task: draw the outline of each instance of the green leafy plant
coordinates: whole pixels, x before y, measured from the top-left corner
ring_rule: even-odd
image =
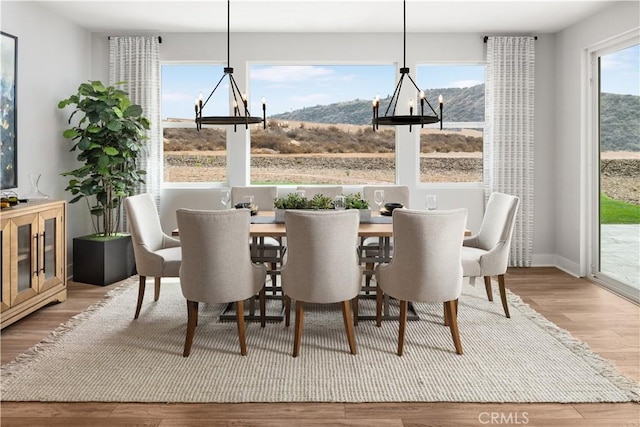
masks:
[[[274,199],[274,207],[278,209],[314,209],[319,210],[330,209],[334,209],[334,202],[332,198],[321,194],[317,194],[310,200],[295,193],[291,193],[284,197]],[[346,209],[369,209],[369,203],[361,197],[360,193],[345,195]]]
[[[286,197],[276,198],[274,200],[274,207],[278,209],[308,209],[308,201],[306,198],[299,195],[295,193],[289,193]]]
[[[362,198],[361,194],[359,192],[351,194],[345,196],[345,201],[346,209],[369,209],[369,204],[366,200]]]
[[[61,174],[71,178],[66,189],[74,196],[69,203],[85,199],[92,217],[96,234],[106,237],[115,235],[120,225],[120,208],[124,198],[133,194],[136,185],[144,182],[143,175],[147,173],[137,167],[137,160],[145,138],[144,130],[149,129],[150,121],[143,116],[142,108],[129,100],[128,93],[113,86],[105,86],[99,81],[90,81],[79,86],[77,93],[59,102],[58,108],[62,109],[70,105],[76,106],[68,119],[69,125],[78,112],[81,115],[76,124],[64,131],[63,136],[73,142],[72,151],[78,151],[77,160],[83,163],[82,167]]]

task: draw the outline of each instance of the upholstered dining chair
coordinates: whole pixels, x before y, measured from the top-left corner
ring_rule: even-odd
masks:
[[[260,211],[274,211],[274,200],[277,196],[277,186],[233,186],[231,189],[231,196],[232,206],[243,202],[243,196],[254,196],[254,204],[257,205]]]
[[[408,186],[392,185],[381,185],[379,186],[367,185],[363,187],[363,198],[368,201],[369,205],[373,209],[377,208],[374,198],[375,192],[377,190],[384,190],[385,198],[385,203],[391,202],[398,203],[402,203],[406,208],[410,208],[410,195]]]
[[[519,203],[519,197],[497,192],[493,192],[489,197],[482,222],[478,233],[464,239],[462,251],[462,263],[465,277],[483,277],[488,299],[493,302],[491,282],[491,276],[497,276],[502,304],[506,317],[510,318],[506,295],[504,276],[507,269],[512,235]]]
[[[151,194],[145,193],[125,198],[124,204],[131,234],[137,271],[139,275],[139,286],[137,303],[134,318],[138,318],[140,313],[144,297],[146,281],[146,277],[155,277],[155,284],[154,301],[159,300],[161,281],[161,277],[178,277],[181,260],[181,252],[180,241],[166,234],[162,230],[156,205]]]
[[[247,355],[246,349],[243,301],[259,293],[261,294],[261,318],[265,317],[264,292],[263,288],[266,276],[266,266],[255,264],[251,261],[250,250],[246,243],[249,238],[250,212],[246,210],[203,211],[199,210],[178,209],[176,214],[182,244],[183,258],[179,276],[182,292],[187,301],[188,322],[183,356],[187,357],[190,353],[198,317],[198,303],[236,303],[236,318],[241,354]]]
[[[298,186],[297,191],[304,190],[306,199],[311,199],[317,194],[321,194],[324,196],[330,197],[331,199],[335,199],[335,197],[341,195],[343,191],[343,186],[337,186],[319,185],[317,186]]]
[[[232,206],[243,202],[243,196],[254,196],[254,204],[258,206],[259,211],[264,212],[274,212],[274,200],[277,196],[278,191],[277,186],[235,186],[231,188],[231,194]],[[278,292],[277,280],[277,274],[278,264],[282,264],[283,259],[286,248],[283,245],[282,240],[267,236],[260,239],[260,247],[255,249],[260,252],[264,258],[272,261],[268,263],[271,271],[270,275],[271,283],[270,289],[274,295]]]
[[[285,221],[288,255],[281,274],[283,291],[287,300],[286,316],[288,322],[291,299],[295,300],[296,310],[293,357],[299,356],[303,327],[303,319],[304,303],[341,303],[342,311],[351,354],[356,354],[356,347],[350,303],[358,294],[361,288],[362,272],[357,251],[357,244],[359,221],[359,213],[355,210],[336,211],[286,211]]]
[[[378,288],[376,297],[377,301],[376,325],[381,327],[381,318],[383,293],[400,300],[399,332],[397,354],[402,357],[407,317],[408,302],[443,302],[445,309],[445,325],[449,325],[457,354],[463,354],[457,323],[457,301],[461,293],[463,276],[461,261],[461,252],[467,217],[467,209],[435,211],[427,211],[404,209],[395,209],[393,213],[393,232],[395,243],[394,255],[390,263],[377,265],[375,272]]]
[[[385,199],[385,203],[401,203],[406,208],[410,208],[410,194],[408,186],[392,185],[367,185],[363,187],[363,198],[368,202],[371,209],[378,209],[375,200],[375,190],[384,190]],[[365,257],[371,257],[375,256],[379,253],[381,243],[379,238],[373,238],[369,237],[361,241],[361,249]],[[371,263],[366,263],[365,271],[371,271],[375,266]],[[366,287],[370,287],[371,276],[367,274],[365,283]]]

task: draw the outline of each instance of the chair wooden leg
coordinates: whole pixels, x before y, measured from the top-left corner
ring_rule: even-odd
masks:
[[[238,300],[240,301],[236,301],[236,318],[241,354],[242,356],[246,356],[247,352],[246,345],[245,326],[244,313],[244,305],[242,300]]]
[[[289,327],[290,325],[291,302],[291,298],[285,295],[285,327]]]
[[[489,301],[493,301],[493,297],[491,281],[491,277],[489,276],[484,276],[484,280],[487,296]]]
[[[447,304],[448,308],[449,321],[452,338],[453,339],[457,354],[462,355],[463,353],[462,347],[461,343],[458,329],[457,316],[457,312],[455,306],[455,301],[448,301],[444,303]]]
[[[408,301],[402,300],[401,299],[400,304],[399,328],[398,345],[397,352],[398,356],[403,356],[403,350],[407,317]]]
[[[378,285],[376,288],[376,325],[377,327],[381,327],[382,316],[382,312],[383,300],[384,294],[382,290]]]
[[[296,316],[295,323],[294,342],[293,357],[297,357],[299,354],[300,348],[303,329],[303,308],[304,302],[296,300]]]
[[[358,326],[359,308],[359,296],[355,296],[351,301],[352,308],[353,312],[353,324],[354,326]]]
[[[261,327],[265,328],[266,324],[266,287],[263,287],[260,292],[259,294],[260,312],[260,317]]]
[[[351,317],[351,309],[349,301],[343,301],[341,305],[342,305],[342,309],[345,326],[348,340],[351,354],[357,354],[356,349],[355,337],[353,325]]]
[[[510,318],[510,315],[507,302],[505,285],[504,280],[504,275],[500,275],[498,276],[499,288],[500,294],[505,314],[507,318]]]
[[[183,354],[183,357],[187,357],[189,356],[193,340],[197,323],[198,311],[198,306],[197,302],[193,301],[187,300],[187,310],[188,320],[186,336]]]
[[[159,299],[160,293],[161,277],[155,277],[155,284],[154,297],[154,301],[158,301]]]
[[[141,308],[144,297],[146,282],[146,276],[139,276],[139,286],[137,304],[134,319],[138,319]]]
[[[444,326],[449,326],[449,310],[448,306],[446,302],[444,302],[443,305],[443,310]]]

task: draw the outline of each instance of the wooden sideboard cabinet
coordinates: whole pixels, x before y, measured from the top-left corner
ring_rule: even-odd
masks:
[[[20,204],[12,208],[3,210],[0,215],[1,265],[2,292],[0,299],[0,308],[1,328],[5,327],[51,302],[62,302],[67,298],[66,249],[66,201],[47,200]]]

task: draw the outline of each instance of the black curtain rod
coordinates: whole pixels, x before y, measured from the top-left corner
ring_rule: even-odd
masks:
[[[160,36],[158,36],[158,40],[161,45],[162,42],[162,37]],[[111,36],[108,36],[109,41],[111,38]]]
[[[488,43],[487,42],[489,36],[484,36],[483,41],[484,39],[484,43]],[[536,36],[534,36],[534,40],[537,40],[538,37]]]

